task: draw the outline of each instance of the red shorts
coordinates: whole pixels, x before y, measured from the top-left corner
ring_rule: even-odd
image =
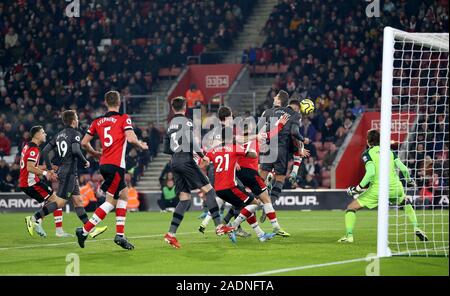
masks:
[[[53,194],[53,191],[51,187],[41,181],[40,181],[35,184],[31,186],[27,187],[21,187],[20,189],[26,194],[38,202],[41,203],[43,202]]]
[[[245,188],[235,186],[229,189],[222,190],[216,191],[217,196],[227,202],[238,208],[241,208],[249,204],[254,200],[254,196],[250,193],[246,192]]]

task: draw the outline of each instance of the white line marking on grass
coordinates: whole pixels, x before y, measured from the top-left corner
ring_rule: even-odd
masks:
[[[302,266],[288,268],[271,270],[249,274],[244,274],[244,276],[258,276],[274,274],[279,273],[283,273],[293,271],[309,269],[345,264],[357,262],[366,261],[378,258],[377,256],[371,256],[373,257],[368,257],[352,259],[348,260],[332,262]],[[412,253],[418,253],[426,251],[430,252],[438,250],[444,248],[437,248],[433,249],[429,249],[413,250],[396,253],[391,257],[384,257],[380,259],[391,258],[401,255],[409,255]]]
[[[71,242],[56,243],[46,244],[37,244],[20,246],[12,247],[8,247],[0,248],[0,251],[4,251],[18,249],[36,248],[41,247],[49,247],[66,245],[77,244],[77,241],[73,241]],[[146,235],[140,236],[126,237],[132,239],[150,238],[157,237],[161,237],[161,238],[165,235],[163,234],[155,234],[151,235]],[[105,239],[95,239],[87,240],[86,243],[90,243],[104,241],[110,241],[114,240],[111,238],[107,238],[109,239],[103,238]],[[177,233],[177,235],[185,235],[199,233],[197,232],[187,232],[183,233]]]
[[[359,258],[341,261],[331,262],[321,264],[317,264],[302,266],[288,268],[271,270],[267,271],[254,273],[250,274],[245,274],[245,276],[257,276],[268,275],[277,273],[281,273],[300,270],[308,269],[338,265],[351,263],[365,261],[369,259],[374,259],[377,257],[365,257],[363,258]]]

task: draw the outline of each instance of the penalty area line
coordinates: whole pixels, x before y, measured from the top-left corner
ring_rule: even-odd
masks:
[[[368,257],[352,259],[348,260],[332,262],[325,263],[319,264],[307,265],[294,267],[279,269],[271,270],[260,272],[248,274],[244,274],[244,276],[258,276],[269,275],[278,273],[282,273],[300,270],[310,269],[330,266],[337,265],[345,264],[370,260],[377,258],[379,258],[375,256],[368,256]]]

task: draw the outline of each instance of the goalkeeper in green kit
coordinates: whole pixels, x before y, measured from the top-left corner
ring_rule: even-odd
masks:
[[[362,180],[356,187],[352,186],[347,189],[347,193],[351,196],[355,198],[347,207],[345,217],[346,235],[337,242],[354,243],[353,230],[356,219],[356,211],[362,208],[372,209],[378,206],[379,188],[380,146],[379,147],[380,137],[380,133],[373,129],[368,131],[367,136],[367,143],[369,147],[362,155],[362,159],[365,164],[365,174]],[[390,169],[389,200],[390,203],[404,206],[404,210],[410,222],[414,228],[415,233],[421,241],[428,241],[426,234],[420,229],[419,229],[415,212],[409,200],[405,198],[405,193],[401,182],[396,170],[397,167],[405,178],[408,184],[414,184],[414,180],[410,177],[408,169],[401,161],[394,152],[391,151],[390,162],[391,160]],[[362,189],[369,185],[367,191]]]

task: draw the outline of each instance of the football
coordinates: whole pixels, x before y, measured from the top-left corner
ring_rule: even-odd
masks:
[[[300,112],[305,115],[311,114],[315,109],[314,103],[312,100],[308,99],[303,99],[300,103]]]

